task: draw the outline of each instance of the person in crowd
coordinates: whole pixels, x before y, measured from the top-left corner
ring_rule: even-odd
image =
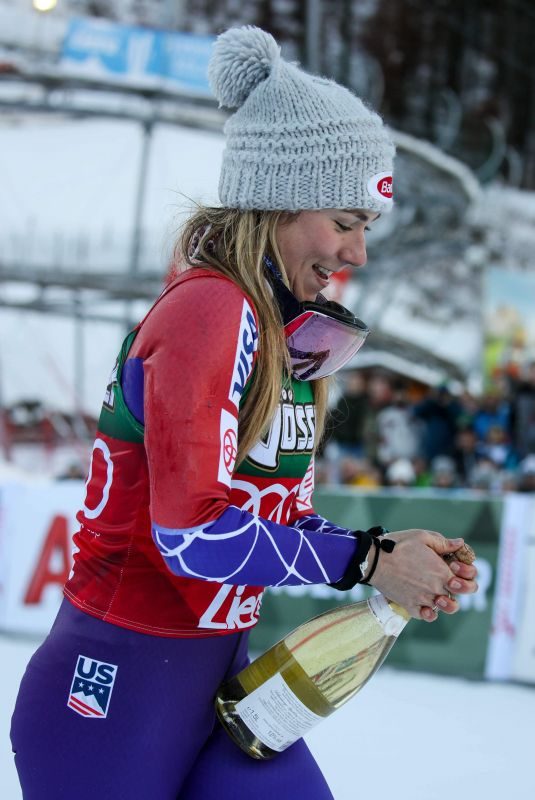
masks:
[[[427,488],[431,485],[432,477],[429,464],[422,455],[417,455],[412,459],[412,463],[415,474],[414,487],[419,488]]]
[[[511,407],[508,401],[499,390],[489,390],[479,399],[478,408],[474,415],[472,424],[478,441],[482,443],[487,441],[489,432],[493,428],[501,428],[508,437],[511,427]]]
[[[517,477],[516,490],[523,493],[530,493],[535,492],[535,454],[530,454],[523,459],[518,466]]]
[[[375,465],[380,465],[379,454],[381,443],[381,433],[378,420],[379,414],[391,404],[393,399],[393,388],[392,379],[385,373],[381,371],[375,371],[369,378],[367,386],[369,401],[369,411],[365,422],[363,434],[364,440],[364,450],[366,457],[370,459]]]
[[[432,461],[430,466],[431,476],[431,486],[435,488],[446,489],[452,489],[458,487],[458,478],[455,467],[455,463],[452,457],[443,455],[441,456],[435,456]]]
[[[383,480],[381,470],[377,467],[370,463],[368,459],[349,457],[347,456],[340,459],[339,468],[339,479],[341,484],[356,487],[363,489],[374,489],[381,486]]]
[[[500,494],[510,492],[514,492],[518,491],[519,484],[518,469],[513,470],[500,470],[496,484],[497,490]]]
[[[500,470],[514,470],[517,463],[517,458],[512,446],[507,432],[502,425],[494,424],[488,427],[484,441],[478,443],[476,447],[477,454],[481,457],[487,458],[495,464]]]
[[[475,567],[443,560],[463,543],[424,529],[387,533],[345,529],[315,513],[312,503],[314,450],[323,428],[326,406],[326,378],[354,356],[367,331],[346,309],[326,302],[321,293],[338,270],[365,266],[367,229],[391,206],[393,146],[380,118],[349,91],[283,60],[274,38],[256,27],[229,29],[217,39],[208,74],[220,104],[235,110],[225,125],[226,143],[219,183],[220,208],[199,207],[185,225],[179,248],[183,269],[124,343],[105,396],[78,530],[73,572],[65,587],[65,598],[49,636],[32,658],[23,677],[12,722],[12,746],[25,800],[147,800],[218,800],[229,798],[330,800],[332,794],[302,738],[272,761],[259,764],[241,751],[216,722],[213,700],[219,685],[246,666],[248,634],[257,621],[264,587],[328,583],[343,591],[366,580],[417,618],[434,622],[439,610],[454,614],[459,607],[454,594],[475,592]],[[318,347],[319,330],[330,345]]]
[[[471,427],[473,428],[473,419],[478,410],[479,406],[478,398],[465,387],[463,387],[459,396],[458,401],[461,407],[461,411],[457,421],[458,427],[460,429]]]
[[[477,437],[474,428],[470,425],[464,425],[459,428],[455,438],[455,446],[453,454],[453,458],[455,465],[455,469],[459,477],[461,484],[468,485],[470,481],[470,477],[472,472],[477,465],[480,459]]]
[[[365,443],[364,438],[366,421],[370,411],[370,404],[364,375],[360,370],[352,369],[347,371],[342,375],[343,391],[331,412],[328,428],[330,432],[329,441],[336,444],[336,456],[345,455],[359,458],[363,456],[365,451]]]
[[[421,420],[423,424],[421,434],[421,453],[429,464],[436,455],[453,455],[454,445],[458,422],[462,414],[462,407],[460,403],[451,393],[447,386],[442,384],[430,391],[427,396],[413,407],[413,413],[416,419]]]
[[[398,458],[389,464],[385,473],[386,482],[387,486],[398,487],[410,487],[415,485],[416,477],[416,473],[412,462],[407,458]]]
[[[476,466],[470,471],[468,488],[488,493],[498,491],[500,484],[500,471],[496,464],[489,458],[485,457],[480,457]]]
[[[530,455],[535,455],[535,361],[530,361],[523,369],[520,377],[512,382],[511,421],[512,440],[513,446],[520,459],[524,459]]]
[[[379,442],[377,450],[377,458],[383,468],[397,460],[409,461],[416,456],[418,449],[418,436],[416,426],[409,405],[406,391],[402,384],[399,383],[393,387],[392,401],[377,413],[377,427],[379,438]]]

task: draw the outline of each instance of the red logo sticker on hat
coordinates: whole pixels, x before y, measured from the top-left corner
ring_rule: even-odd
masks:
[[[383,172],[375,175],[370,178],[367,184],[367,188],[370,195],[376,199],[387,205],[391,205],[393,196],[392,184],[393,180],[391,172]]]

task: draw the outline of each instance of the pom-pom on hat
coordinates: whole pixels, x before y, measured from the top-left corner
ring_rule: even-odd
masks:
[[[212,89],[221,106],[236,110],[225,124],[226,143],[219,185],[220,202],[228,208],[293,211],[330,208],[351,209],[362,208],[377,212],[388,211],[392,204],[392,168],[395,149],[380,117],[350,91],[332,81],[311,75],[281,58],[279,47],[271,35],[252,25],[228,30],[216,39],[208,73]]]

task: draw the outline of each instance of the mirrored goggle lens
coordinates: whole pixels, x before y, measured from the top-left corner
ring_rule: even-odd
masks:
[[[369,332],[365,326],[359,327],[345,324],[328,316],[315,312],[304,312],[285,326],[286,339],[292,366],[292,374],[296,379],[303,380],[319,379],[332,374],[345,365],[358,351],[364,343]]]

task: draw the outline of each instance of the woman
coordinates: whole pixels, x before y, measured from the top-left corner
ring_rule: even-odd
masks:
[[[459,608],[450,593],[475,591],[475,569],[441,559],[461,545],[429,531],[394,532],[389,546],[369,532],[344,530],[316,515],[311,504],[313,451],[321,434],[326,408],[325,377],[351,357],[365,338],[366,328],[343,309],[324,302],[320,293],[336,270],[366,263],[365,231],[391,204],[392,145],[379,118],[343,87],[308,75],[282,60],[273,38],[256,28],[230,30],[217,40],[209,74],[220,102],[238,109],[226,124],[227,143],[220,180],[221,208],[200,208],[185,227],[179,249],[184,268],[124,344],[104,400],[78,533],[73,573],[65,588],[66,597],[48,639],[32,658],[21,685],[12,727],[13,746],[25,800],[102,799],[208,800],[228,796],[331,798],[330,791],[302,740],[271,762],[258,764],[239,751],[215,720],[212,700],[221,681],[237,673],[247,662],[247,632],[257,621],[263,590],[266,585],[329,583],[343,590],[367,579],[416,616],[433,622],[439,608],[451,614]]]

